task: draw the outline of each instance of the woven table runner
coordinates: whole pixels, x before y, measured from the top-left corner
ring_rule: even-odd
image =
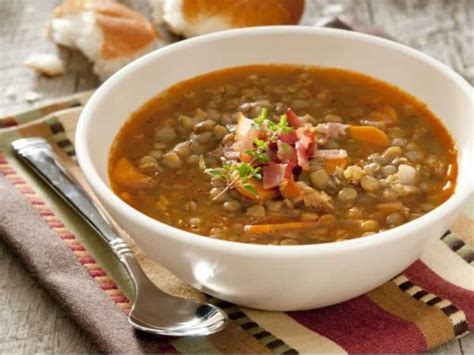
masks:
[[[24,262],[27,267],[73,319],[88,333],[103,352],[199,352],[208,353],[231,352],[249,353],[266,352],[280,353],[317,352],[323,353],[388,352],[418,352],[427,351],[453,339],[467,335],[474,322],[474,232],[474,201],[442,237],[429,245],[422,257],[401,274],[378,288],[364,295],[340,304],[315,310],[295,312],[268,312],[249,309],[211,298],[210,301],[224,308],[229,315],[230,322],[224,331],[208,337],[176,338],[155,338],[133,331],[127,322],[126,315],[131,306],[132,286],[120,264],[112,255],[98,235],[76,216],[72,210],[15,158],[10,147],[12,141],[21,137],[40,136],[47,138],[64,157],[69,157],[71,165],[75,164],[74,133],[81,107],[89,98],[90,92],[59,100],[19,115],[0,118],[0,236]],[[188,286],[142,254],[135,246],[132,239],[127,239],[149,277],[163,289],[172,294],[205,300],[207,296]],[[35,229],[39,240],[30,240],[36,233],[28,228],[29,220],[32,225],[42,224]],[[57,251],[62,251],[62,264],[55,257]]]

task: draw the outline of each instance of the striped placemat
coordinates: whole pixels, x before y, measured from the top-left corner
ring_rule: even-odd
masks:
[[[212,301],[226,310],[231,321],[224,331],[208,337],[182,338],[159,340],[158,350],[164,352],[192,352],[215,353],[223,352],[246,353],[269,352],[278,353],[323,352],[351,353],[358,352],[418,352],[427,351],[451,340],[467,334],[474,323],[474,250],[471,246],[474,236],[474,206],[471,200],[471,206],[441,238],[429,246],[422,257],[401,274],[373,291],[344,303],[316,310],[296,312],[268,312],[249,309],[211,298]],[[80,221],[64,212],[63,207],[45,186],[37,183],[34,177],[12,154],[9,144],[15,139],[32,136],[43,136],[52,142],[74,162],[74,132],[81,106],[88,100],[89,92],[60,100],[22,114],[0,118],[0,173],[27,199],[44,221],[69,247],[71,254],[100,286],[101,290],[126,314],[130,308],[131,286],[119,263],[112,259],[98,243],[99,237],[91,233],[80,233]],[[129,240],[142,265],[153,281],[170,293],[203,299],[207,297],[191,288],[145,257]]]

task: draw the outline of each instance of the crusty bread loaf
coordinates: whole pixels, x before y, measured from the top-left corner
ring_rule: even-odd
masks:
[[[165,23],[174,33],[189,37],[222,30],[243,27],[271,25],[298,24],[304,12],[305,0],[149,0],[152,9],[153,20],[158,23]]]
[[[55,9],[50,27],[53,40],[60,45],[81,50],[94,64],[94,70],[103,81],[124,65],[136,58],[152,50],[161,42],[151,23],[146,18],[125,6],[118,3],[114,0],[66,0]]]

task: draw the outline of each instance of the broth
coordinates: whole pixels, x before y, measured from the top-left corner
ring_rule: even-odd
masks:
[[[426,106],[410,95],[389,84],[358,73],[338,69],[295,65],[253,65],[216,71],[177,84],[153,98],[132,114],[117,136],[110,153],[109,174],[113,191],[127,203],[151,217],[175,227],[213,238],[250,243],[285,245],[313,244],[355,238],[389,229],[419,217],[441,204],[453,193],[457,174],[457,153],[449,133]]]

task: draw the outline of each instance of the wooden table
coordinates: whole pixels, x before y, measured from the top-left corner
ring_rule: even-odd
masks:
[[[0,0],[0,116],[20,111],[32,106],[26,101],[27,93],[36,92],[43,98],[54,98],[97,87],[100,81],[92,74],[91,65],[81,54],[64,50],[59,50],[68,70],[64,76],[53,79],[39,77],[30,70],[22,66],[22,61],[33,52],[47,52],[58,51],[56,47],[45,38],[45,26],[53,8],[58,4],[59,0]],[[474,0],[360,0],[353,2],[353,11],[361,21],[381,26],[390,34],[401,42],[423,51],[445,63],[463,76],[472,84],[474,80]],[[6,246],[0,242],[0,352],[95,352],[96,348],[86,336],[63,312],[37,284],[28,272]],[[453,341],[437,349],[435,353],[474,353],[474,333],[458,341]],[[307,0],[318,15],[335,3],[347,5],[350,1]],[[148,14],[149,8],[144,0],[123,1],[138,11]]]

